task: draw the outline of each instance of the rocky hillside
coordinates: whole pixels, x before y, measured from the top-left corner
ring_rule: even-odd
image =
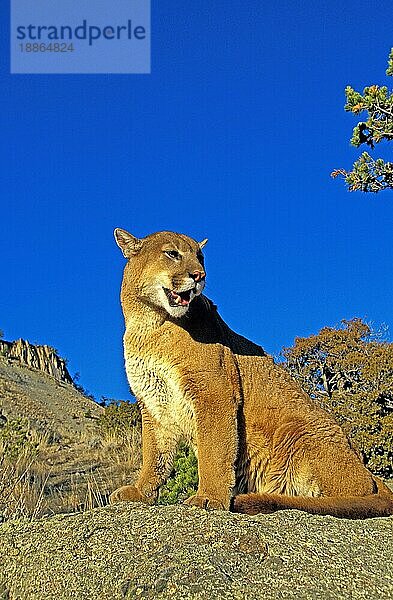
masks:
[[[76,436],[92,428],[92,419],[85,416],[98,417],[103,410],[97,403],[86,397],[77,390],[67,378],[68,373],[61,359],[56,354],[50,353],[50,360],[41,363],[42,369],[27,364],[13,356],[0,356],[0,409],[7,418],[25,417],[37,428],[51,433],[54,438],[70,438],[74,441]],[[46,355],[40,350],[47,347],[43,346],[35,348],[20,341],[15,343],[16,347],[26,350],[26,358],[39,357],[43,360]],[[58,377],[53,374],[49,374],[48,370],[57,371]]]
[[[72,379],[67,369],[66,361],[60,357],[55,349],[47,345],[34,345],[22,339],[13,342],[9,342],[4,340],[0,340],[0,355],[51,375],[56,379],[61,382],[72,384]]]
[[[104,409],[91,399],[82,394],[72,383],[64,361],[49,346],[34,346],[22,340],[13,343],[1,341],[0,366],[0,518],[13,518],[19,514],[40,516],[61,512],[73,511],[104,504],[110,491],[130,480],[139,464],[140,442],[138,438],[124,441],[109,434],[105,437],[100,432],[100,420]],[[11,458],[8,467],[4,460],[4,434],[10,447]],[[10,497],[2,482],[11,477],[14,501],[10,504]]]
[[[303,600],[386,600],[393,597],[393,517],[358,521],[349,521],[309,515],[296,511],[282,511],[274,514],[251,517],[223,512],[208,512],[183,506],[151,507],[123,503],[73,516],[65,515],[31,523],[13,522],[0,526],[0,597],[10,600],[66,600],[99,598],[105,600],[145,598],[156,599],[211,599],[266,600],[284,599]]]

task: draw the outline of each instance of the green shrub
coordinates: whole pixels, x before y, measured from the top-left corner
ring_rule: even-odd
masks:
[[[137,404],[124,401],[111,401],[104,409],[97,422],[99,432],[102,437],[115,436],[121,437],[122,435],[127,433],[133,428],[141,429],[141,415],[140,410]]]
[[[192,449],[188,448],[187,444],[181,443],[178,449],[174,462],[172,473],[164,486],[160,489],[159,500],[159,504],[165,505],[176,504],[182,502],[188,497],[196,492],[198,485],[198,468],[197,459]]]

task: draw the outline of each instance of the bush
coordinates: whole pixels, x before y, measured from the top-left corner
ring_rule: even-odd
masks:
[[[385,340],[386,333],[384,329],[374,331],[358,317],[349,321],[343,320],[341,326],[335,328],[325,327],[316,335],[305,338],[297,338],[293,347],[284,349],[285,367],[300,384],[302,388],[326,410],[332,414],[348,436],[354,448],[361,453],[368,468],[377,475],[385,477],[393,477],[393,345]]]
[[[198,468],[197,459],[194,452],[186,444],[181,443],[175,457],[173,469],[171,474],[165,485],[161,487],[159,497],[159,504],[165,505],[176,504],[182,502],[191,495],[196,492],[198,485]]]
[[[141,413],[137,404],[124,401],[111,401],[104,409],[97,422],[101,437],[116,436],[120,437],[134,428],[141,429]]]

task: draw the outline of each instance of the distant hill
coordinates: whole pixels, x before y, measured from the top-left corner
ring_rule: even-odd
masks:
[[[0,523],[2,517],[34,514],[39,516],[61,512],[77,511],[89,507],[106,504],[108,493],[119,486],[133,479],[140,460],[140,434],[132,430],[126,438],[108,425],[108,419],[103,426],[104,409],[73,384],[65,362],[50,346],[36,346],[24,340],[13,342],[0,341]],[[4,434],[16,447],[18,457],[12,459],[9,465],[2,464]],[[2,490],[6,489],[10,478],[15,489],[15,501],[10,509],[2,496]],[[23,445],[31,449],[32,444],[39,449],[27,457]]]
[[[96,402],[85,396],[74,386],[64,360],[50,346],[35,346],[24,340],[13,342],[0,341],[0,408],[7,418],[13,418],[20,417],[27,418],[32,425],[40,430],[44,430],[53,434],[54,438],[65,440],[69,437],[73,442],[82,433],[92,432],[94,418],[98,418],[103,409]]]
[[[0,339],[0,355],[7,358],[14,359],[22,364],[32,367],[53,376],[58,380],[63,382],[72,384],[73,380],[68,371],[65,360],[59,356],[56,350],[50,346],[46,345],[36,345],[32,344],[26,340],[20,339],[12,342]]]

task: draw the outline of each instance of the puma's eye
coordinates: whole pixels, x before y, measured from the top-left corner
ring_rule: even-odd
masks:
[[[170,258],[174,260],[177,260],[181,258],[181,256],[179,252],[175,250],[167,250],[163,252],[166,255]]]

